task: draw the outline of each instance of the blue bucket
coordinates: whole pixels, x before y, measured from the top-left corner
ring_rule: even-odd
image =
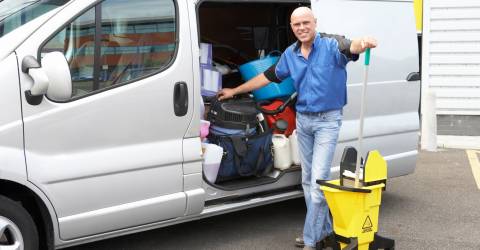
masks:
[[[293,83],[293,79],[288,78],[278,84],[278,83],[271,82],[267,85],[259,89],[253,91],[254,98],[258,101],[263,100],[270,100],[289,96],[295,92],[295,89]],[[239,70],[242,77],[245,81],[247,81],[262,73],[278,61],[280,57],[269,54],[269,55],[264,58],[252,61],[239,66]]]

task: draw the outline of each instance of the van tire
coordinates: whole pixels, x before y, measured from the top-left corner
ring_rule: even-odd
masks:
[[[15,241],[23,241],[23,250],[37,250],[39,247],[39,241],[37,228],[35,223],[30,214],[17,202],[3,196],[0,196],[0,228],[0,232],[4,231],[0,236],[0,248],[13,245]]]

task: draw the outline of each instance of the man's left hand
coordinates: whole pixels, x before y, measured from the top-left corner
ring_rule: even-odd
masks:
[[[366,36],[366,37],[361,38],[357,39],[354,39],[351,44],[350,51],[351,53],[355,54],[359,54],[365,52],[366,49],[369,48],[375,48],[377,45],[377,41],[375,38]]]

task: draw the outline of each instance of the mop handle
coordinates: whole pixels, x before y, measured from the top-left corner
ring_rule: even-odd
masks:
[[[363,63],[367,66],[369,66],[370,62],[370,48],[367,48],[365,54],[365,63]]]
[[[364,120],[365,106],[366,90],[368,78],[368,69],[370,61],[370,48],[366,48],[365,59],[365,64],[364,62],[365,68],[364,79],[362,88],[361,103],[359,123],[359,125],[358,147],[356,163],[355,178],[355,188],[359,188],[360,167],[360,163],[362,154],[362,148],[363,132]]]

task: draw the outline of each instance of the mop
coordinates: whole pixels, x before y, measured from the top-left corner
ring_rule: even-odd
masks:
[[[355,176],[355,183],[354,185],[357,189],[360,185],[359,181],[360,177],[360,170],[362,150],[363,129],[364,123],[365,106],[366,92],[367,87],[368,77],[370,58],[370,48],[367,48],[365,53],[364,74],[364,78],[362,86],[361,105],[360,109],[359,128],[358,145],[358,149],[356,161]]]

